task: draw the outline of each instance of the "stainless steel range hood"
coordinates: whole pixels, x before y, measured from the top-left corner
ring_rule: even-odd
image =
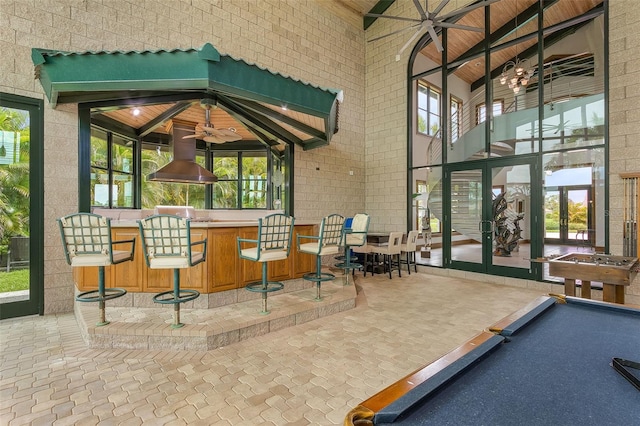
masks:
[[[173,137],[173,160],[169,163],[155,172],[148,175],[147,180],[153,181],[194,184],[211,184],[218,181],[218,177],[195,162],[196,143],[195,138],[183,139],[183,136],[192,135],[194,131],[194,127],[174,122],[172,131]]]

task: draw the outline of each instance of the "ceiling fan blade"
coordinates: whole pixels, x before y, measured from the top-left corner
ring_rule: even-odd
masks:
[[[216,130],[213,126],[209,125],[204,125],[200,126],[200,128],[202,131],[209,132],[214,132],[212,131]]]
[[[427,30],[429,33],[433,42],[436,46],[437,51],[441,53],[443,51],[443,47],[433,26],[434,25],[428,25]]]
[[[368,17],[383,18],[406,21],[415,22],[421,22],[421,20],[419,19],[402,17],[385,15],[379,14],[374,14],[368,13],[363,16]]]
[[[234,141],[241,140],[242,136],[239,135],[235,132],[231,130],[227,129],[219,129],[219,135],[216,136],[222,137],[228,140],[229,141]]]
[[[478,8],[486,6],[501,0],[485,0],[485,1],[462,8],[456,10],[452,12],[438,17],[438,20],[443,20],[465,14],[469,12]]]
[[[483,33],[484,29],[476,27],[474,27],[463,25],[437,21],[435,25],[446,28],[449,28],[463,30],[478,32]]]
[[[194,134],[192,135],[187,135],[182,137],[182,139],[197,138],[201,135],[197,134]]]
[[[420,5],[420,0],[413,0],[414,4],[416,7],[420,15],[422,20],[424,20],[428,19],[428,16],[425,10],[426,9],[423,9],[421,3]]]
[[[442,0],[440,3],[434,10],[431,14],[431,16],[437,16],[442,10],[449,2],[449,0]]]
[[[424,26],[420,25],[418,29],[412,36],[403,46],[398,52],[396,55],[396,61],[400,61],[400,56],[405,49],[423,32]]]
[[[376,37],[369,40],[367,41],[369,42],[373,42],[396,34],[420,27],[421,25],[419,22],[418,24],[412,25],[408,27],[388,33],[382,36]]]
[[[202,139],[206,142],[211,143],[221,144],[227,142],[224,140],[216,136],[206,136]]]

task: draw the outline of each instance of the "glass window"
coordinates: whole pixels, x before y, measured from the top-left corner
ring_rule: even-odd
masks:
[[[214,173],[218,178],[218,182],[214,184],[212,206],[214,208],[248,209],[257,208],[267,208],[268,170],[268,160],[266,152],[255,152],[215,151],[213,161]]]
[[[476,108],[476,124],[478,124],[486,121],[486,103],[479,103]],[[497,116],[502,115],[503,109],[503,100],[493,100],[493,116]]]
[[[199,209],[205,209],[205,185],[199,184],[170,183],[166,182],[155,182],[147,180],[147,176],[167,164],[172,160],[172,153],[169,147],[151,146],[142,148],[141,181],[141,207],[145,209],[152,209],[159,205],[192,206]],[[196,154],[195,162],[202,166],[206,165],[204,156]]]
[[[462,119],[463,109],[462,100],[452,95],[450,97],[450,139],[452,143],[458,140],[462,133]]]
[[[433,86],[421,80],[418,84],[418,97],[417,95],[418,105],[417,128],[419,133],[434,136],[440,130],[440,91]]]
[[[233,209],[238,208],[238,175],[239,164],[238,160],[239,152],[216,152],[214,156],[213,163],[214,174],[218,177],[218,182],[214,184],[213,193],[213,199],[212,208],[229,208]]]
[[[267,208],[267,158],[265,153],[243,153],[242,164],[242,208]]]
[[[119,207],[130,208],[134,207],[134,171],[133,162],[135,141],[118,136],[96,128],[91,128],[91,202],[92,206],[97,206],[113,208]]]

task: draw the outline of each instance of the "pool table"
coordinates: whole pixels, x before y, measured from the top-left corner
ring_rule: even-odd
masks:
[[[638,385],[640,354],[640,308],[572,297],[551,295],[538,298],[524,308],[505,318],[438,360],[416,371],[363,402],[346,416],[344,425],[398,424],[405,425],[573,425],[640,425],[640,389]],[[627,361],[626,376],[612,367],[614,358]]]

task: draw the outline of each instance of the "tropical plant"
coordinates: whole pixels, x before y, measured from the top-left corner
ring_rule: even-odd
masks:
[[[18,150],[17,161],[12,161],[7,164],[0,164],[0,244],[7,244],[12,236],[19,235],[29,235],[30,193],[29,189],[30,139],[30,132],[27,112],[2,107],[0,111],[0,129],[3,133],[3,147],[6,142],[4,136],[6,131],[20,138],[17,142]]]

